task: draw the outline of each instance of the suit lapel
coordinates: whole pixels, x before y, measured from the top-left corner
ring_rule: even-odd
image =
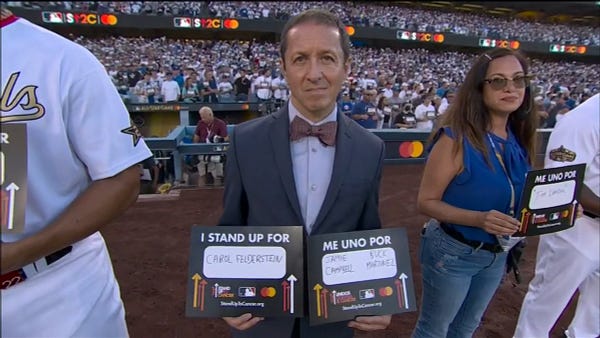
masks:
[[[293,209],[300,224],[304,225],[295,185],[291,157],[289,137],[289,121],[287,105],[286,106],[270,116],[274,119],[268,132],[273,150],[275,160],[283,185],[289,201]]]
[[[348,123],[356,123],[351,120],[346,118],[340,113],[338,112],[337,120],[338,122],[338,129],[336,139],[336,144],[334,164],[332,172],[332,176],[330,182],[325,198],[313,227],[310,233],[315,233],[315,230],[322,225],[321,224],[333,205],[346,174],[348,173],[350,160],[352,156],[352,141],[351,134]]]

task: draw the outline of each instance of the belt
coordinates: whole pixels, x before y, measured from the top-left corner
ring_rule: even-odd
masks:
[[[497,243],[495,244],[471,240],[467,239],[459,232],[451,228],[445,223],[440,223],[440,226],[446,234],[458,241],[471,247],[475,249],[481,249],[495,253],[499,253],[504,251],[501,245]]]
[[[589,217],[593,219],[599,218],[600,216],[594,214],[590,212],[584,210],[583,213],[584,215]]]
[[[49,255],[33,263],[31,263],[19,269],[0,275],[0,289],[5,289],[20,283],[24,281],[29,277],[41,272],[49,265],[54,263],[72,251],[72,246],[68,246]]]

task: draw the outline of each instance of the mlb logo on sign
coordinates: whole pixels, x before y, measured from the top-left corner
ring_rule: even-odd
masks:
[[[238,292],[238,296],[241,297],[255,297],[256,295],[256,288],[254,287],[239,287]]]
[[[50,22],[55,23],[61,23],[63,22],[62,13],[54,12],[50,14]]]
[[[63,16],[64,15],[60,12],[51,12],[46,11],[42,12],[42,18],[43,22],[50,23],[64,23]]]
[[[183,17],[177,17],[175,18],[174,19],[175,27],[184,28],[191,28],[192,26],[192,22],[191,18]]]
[[[375,298],[375,290],[373,289],[364,289],[359,291],[359,298],[362,300],[366,299],[370,299]]]

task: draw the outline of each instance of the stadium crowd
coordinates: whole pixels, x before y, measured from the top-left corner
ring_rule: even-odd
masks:
[[[287,99],[289,92],[280,71],[279,52],[275,43],[252,41],[226,40],[195,40],[166,38],[138,38],[116,37],[94,38],[70,36],[72,40],[86,47],[103,63],[125,101],[130,103],[197,102],[259,102],[265,104],[267,112],[277,108]],[[374,26],[421,31],[442,31],[466,35],[566,43],[599,44],[600,40],[595,27],[587,26],[557,25],[496,17],[484,14],[451,12],[353,2],[237,2],[225,1],[212,2],[102,1],[81,1],[29,2],[13,1],[8,5],[35,8],[108,12],[145,15],[180,15],[245,18],[258,20],[264,18],[284,20],[309,8],[326,6],[349,24],[360,26]],[[475,54],[450,51],[438,52],[422,49],[402,49],[353,47],[351,73],[339,98],[340,106],[348,115],[360,114],[355,106],[372,113],[375,121],[369,127],[431,128],[436,117],[443,114],[449,103],[448,97],[458,89]],[[597,65],[565,61],[553,62],[532,58],[533,87],[541,116],[540,127],[552,127],[563,114],[600,90],[600,76]],[[408,122],[401,116],[408,115]]]
[[[203,16],[249,19],[259,19],[268,18],[284,20],[309,8],[327,8],[341,18],[347,24],[358,26],[383,27],[416,31],[442,32],[499,39],[515,39],[523,41],[534,41],[567,44],[600,45],[600,38],[597,27],[581,25],[571,25],[526,21],[509,16],[495,16],[485,13],[448,11],[413,8],[405,5],[378,5],[371,3],[349,2],[339,2],[292,1],[288,2],[216,1],[189,2],[177,1],[170,2],[160,1],[82,1],[78,2],[64,1],[40,2],[11,1],[9,5],[30,8],[39,8],[59,10],[74,10],[146,15],[170,15]]]
[[[71,36],[74,41],[86,47],[102,62],[125,100],[131,103],[180,102],[258,102],[265,101],[279,103],[287,99],[288,91],[281,74],[276,44],[253,41],[223,40],[218,41],[159,38],[128,38],[124,37],[94,38]],[[400,111],[406,103],[411,103],[415,110],[428,96],[436,108],[446,104],[446,95],[457,90],[475,54],[446,51],[436,52],[424,49],[401,49],[353,47],[351,73],[343,91],[348,93],[347,101],[353,104],[361,100],[362,92],[367,89],[378,91],[373,103],[376,107],[383,95],[389,99],[397,91],[399,99],[388,100],[388,106],[398,105]],[[597,65],[564,61],[551,63],[532,58],[532,72],[535,76],[533,83],[536,97],[544,112],[549,112],[565,105],[572,108],[590,96],[599,91],[600,75]],[[384,118],[388,124],[393,124],[393,116]],[[381,102],[381,111],[387,103]],[[340,92],[340,103],[344,97]]]

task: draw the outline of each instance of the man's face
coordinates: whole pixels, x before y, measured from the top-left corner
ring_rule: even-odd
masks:
[[[214,117],[209,112],[205,111],[200,111],[200,116],[201,120],[207,124],[209,124],[213,121]]]
[[[349,62],[344,61],[343,53],[340,43],[340,36],[336,27],[306,22],[292,28],[288,33],[288,46],[282,62],[285,78],[290,89],[292,102],[302,115],[314,121],[320,121],[332,111],[336,103],[336,96],[340,91],[349,69]]]
[[[363,100],[366,102],[372,102],[375,100],[376,92],[373,90],[365,90],[363,93]]]

